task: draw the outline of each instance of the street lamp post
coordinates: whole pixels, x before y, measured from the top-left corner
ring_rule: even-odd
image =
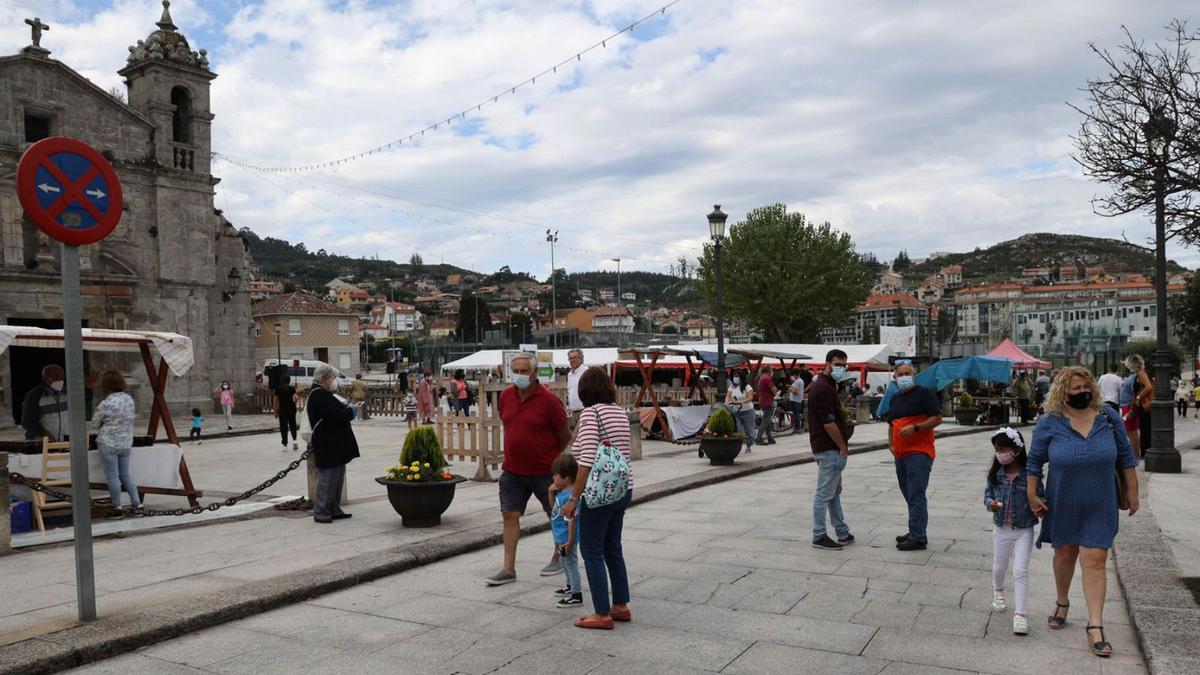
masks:
[[[277,366],[282,365],[281,348],[281,335],[282,325],[281,321],[276,321],[274,325],[276,335],[277,347]]]
[[[728,216],[721,211],[721,207],[718,203],[707,217],[710,229],[710,236],[714,244],[715,296],[716,329],[717,341],[717,402],[723,402],[727,391],[726,381],[722,285],[721,256],[721,245],[725,235],[725,224]]]
[[[546,229],[546,241],[550,242],[552,270],[551,268],[552,294],[552,312],[551,317],[552,343],[553,347],[557,349],[558,345],[557,318],[556,301],[557,297],[556,286],[556,272],[554,258],[554,245],[558,240],[558,232]]]
[[[1155,202],[1155,246],[1156,334],[1154,397],[1151,408],[1151,445],[1145,455],[1145,469],[1152,472],[1181,473],[1181,456],[1175,447],[1172,393],[1170,389],[1171,357],[1168,340],[1165,216],[1166,171],[1169,159],[1170,144],[1175,136],[1176,123],[1161,111],[1155,111],[1143,128],[1155,161],[1154,174]]]
[[[617,263],[617,292],[618,308],[623,307],[623,298],[621,288],[621,270],[620,266],[621,260],[620,256],[610,259]],[[619,345],[623,345],[623,314],[618,314],[618,335]]]

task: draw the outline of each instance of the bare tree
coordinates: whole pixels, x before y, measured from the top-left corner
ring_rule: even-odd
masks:
[[[1091,44],[1091,48],[1110,71],[1102,78],[1089,81],[1085,90],[1088,99],[1084,106],[1069,105],[1084,116],[1076,140],[1077,151],[1074,157],[1088,177],[1112,185],[1112,193],[1092,199],[1094,212],[1102,216],[1117,216],[1140,211],[1154,213],[1159,188],[1163,192],[1166,240],[1178,237],[1188,244],[1200,244],[1200,74],[1188,47],[1200,39],[1200,34],[1190,32],[1185,22],[1176,19],[1167,28],[1172,34],[1165,44],[1148,46],[1124,29],[1126,41],[1115,54]]]

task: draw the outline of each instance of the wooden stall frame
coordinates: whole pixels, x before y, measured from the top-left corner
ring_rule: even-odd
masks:
[[[170,443],[179,446],[179,440],[165,398],[165,388],[169,369],[165,359],[160,359],[160,366],[156,369],[150,352],[151,340],[143,338],[101,337],[84,336],[83,342],[133,344],[138,345],[149,383],[153,393],[153,399],[148,427],[148,435],[152,442],[156,437],[160,420]],[[203,496],[203,491],[195,489],[185,458],[181,453],[179,469],[180,480],[183,485],[183,489],[146,487],[138,486],[139,494],[158,494],[187,497],[189,504],[192,508],[199,506],[199,497]],[[47,337],[43,335],[17,335],[14,339],[43,340]],[[89,482],[89,488],[99,490],[107,490],[107,483]]]

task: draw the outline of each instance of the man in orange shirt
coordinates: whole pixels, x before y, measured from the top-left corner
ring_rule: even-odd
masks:
[[[897,361],[894,373],[898,391],[884,417],[889,425],[889,442],[895,458],[895,466],[900,489],[908,506],[908,532],[897,537],[897,548],[904,551],[925,550],[927,546],[928,507],[925,493],[935,456],[934,430],[942,421],[939,399],[934,391],[914,383],[914,368],[908,360]]]

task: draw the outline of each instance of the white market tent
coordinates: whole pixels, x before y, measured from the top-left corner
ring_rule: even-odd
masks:
[[[789,355],[798,353],[810,355],[810,359],[797,361],[797,365],[810,366],[823,366],[825,354],[831,349],[837,348],[847,352],[849,365],[854,369],[885,370],[890,368],[888,358],[894,353],[890,346],[883,344],[854,345],[772,344],[731,343],[726,345],[727,353],[738,351],[764,355],[764,362],[769,362],[775,358],[774,354]],[[472,370],[488,370],[500,366],[503,360],[503,350],[482,350],[465,357],[445,364],[440,368],[445,373],[452,373],[455,369]],[[583,348],[585,365],[609,366],[615,364],[632,367],[637,365],[634,360],[620,360],[618,348]],[[698,351],[705,352],[716,352],[716,343],[683,343],[661,347],[687,352]],[[662,354],[655,365],[659,368],[668,367],[687,368],[687,360],[684,355]],[[540,350],[552,352],[554,367],[559,368],[569,368],[567,356],[570,349]]]

